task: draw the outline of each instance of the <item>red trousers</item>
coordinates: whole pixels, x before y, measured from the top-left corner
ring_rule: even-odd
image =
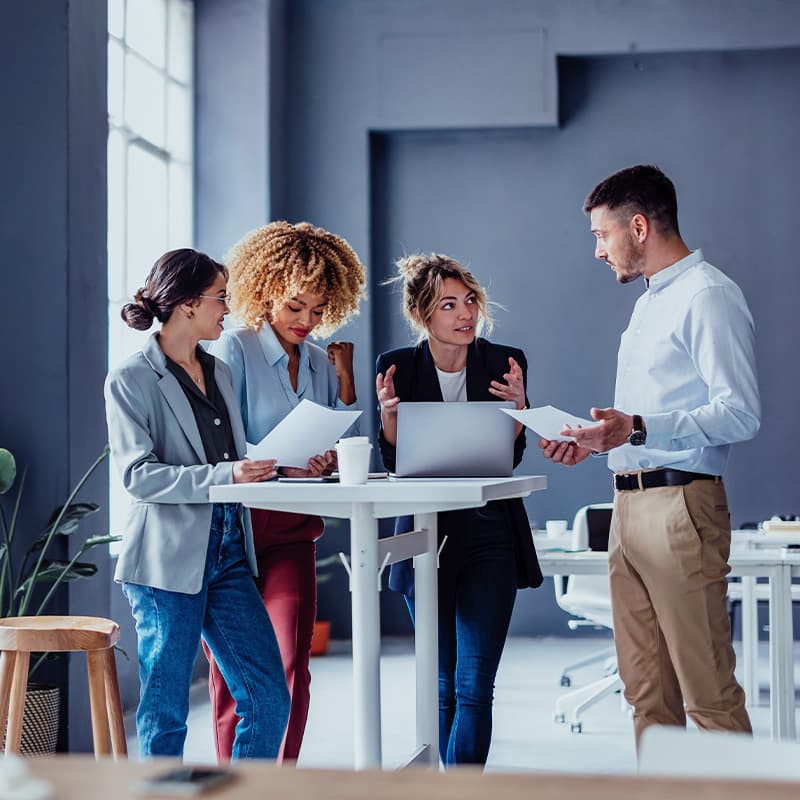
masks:
[[[277,637],[291,699],[290,717],[278,761],[297,759],[305,730],[310,700],[310,677],[309,664],[311,640],[316,613],[315,541],[323,532],[321,517],[253,509],[251,513],[258,570],[258,586]],[[235,703],[213,658],[204,643],[203,648],[210,663],[209,682],[217,756],[221,761],[230,759],[238,717],[235,712]]]

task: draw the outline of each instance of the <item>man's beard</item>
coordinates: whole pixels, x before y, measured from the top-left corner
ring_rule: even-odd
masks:
[[[625,250],[618,260],[618,264],[617,279],[619,283],[624,284],[635,281],[642,273],[645,261],[643,252],[643,248],[635,239],[632,234],[628,233],[627,236]],[[624,271],[619,269],[624,265]]]

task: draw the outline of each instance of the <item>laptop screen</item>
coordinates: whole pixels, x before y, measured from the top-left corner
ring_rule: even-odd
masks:
[[[396,470],[397,477],[505,477],[513,474],[514,419],[500,409],[515,407],[512,402],[470,401],[466,402],[401,402],[398,407]]]

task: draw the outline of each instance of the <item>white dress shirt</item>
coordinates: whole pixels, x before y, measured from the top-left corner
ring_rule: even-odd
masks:
[[[756,374],[753,320],[741,290],[732,280],[703,259],[702,251],[698,250],[653,275],[635,306],[629,324],[620,341],[614,407],[629,414],[640,414],[645,420],[647,443],[643,446],[622,445],[608,453],[609,468],[616,472],[665,467],[720,476],[726,467],[731,443],[752,438],[759,429],[761,408]]]
[[[231,370],[234,389],[241,408],[247,442],[257,444],[302,400],[306,399],[331,408],[356,409],[357,403],[348,406],[339,399],[339,384],[335,369],[328,359],[326,351],[307,341],[298,346],[300,358],[297,389],[293,389],[288,370],[288,354],[269,325],[265,323],[258,334],[254,329],[242,327],[223,331],[219,339],[210,346],[211,352],[226,363]]]

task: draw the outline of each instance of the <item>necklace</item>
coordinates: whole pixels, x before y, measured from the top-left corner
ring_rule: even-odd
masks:
[[[199,386],[203,377],[202,366],[198,365],[199,374],[195,375],[193,371],[189,368],[188,364],[180,364],[188,376]]]

